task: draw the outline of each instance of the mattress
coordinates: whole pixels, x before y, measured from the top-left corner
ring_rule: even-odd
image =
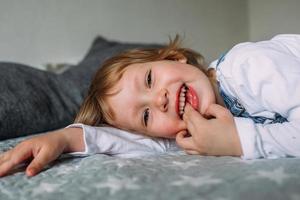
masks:
[[[0,179],[0,200],[31,199],[47,200],[68,199],[76,200],[83,199],[131,199],[135,200],[166,199],[178,200],[183,199],[211,199],[215,200],[256,199],[287,199],[296,200],[300,199],[300,158],[289,158],[269,160],[261,159],[249,161],[234,157],[223,157],[188,155],[182,152],[174,152],[153,156],[138,157],[127,159],[98,154],[84,157],[76,157],[68,155],[64,155],[54,162],[48,165],[41,173],[36,176],[29,178],[24,173],[25,165],[21,166],[9,175]],[[4,151],[14,147],[19,142],[25,138],[20,138],[0,141],[0,152]]]

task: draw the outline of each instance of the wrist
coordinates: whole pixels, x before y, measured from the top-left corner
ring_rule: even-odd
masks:
[[[83,136],[83,132],[82,128],[77,128],[78,127],[74,128],[66,128],[62,130],[62,132],[64,139],[66,143],[65,150],[64,148],[64,153],[78,152],[82,152],[85,150]]]

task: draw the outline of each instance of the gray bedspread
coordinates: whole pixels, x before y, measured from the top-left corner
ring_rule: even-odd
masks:
[[[74,200],[85,199],[133,199],[142,200],[153,199],[157,200],[162,199],[178,200],[183,199],[210,199],[214,200],[249,199],[300,200],[300,158],[290,158],[271,160],[259,160],[245,161],[239,158],[227,157],[206,157],[191,155],[186,155],[181,152],[148,157],[125,159],[100,154],[87,157],[72,157],[64,156],[47,166],[43,172],[33,178],[27,178],[24,172],[24,166],[16,169],[14,173],[0,179],[0,200],[6,200],[61,199],[70,199]],[[12,147],[23,138],[0,141],[0,152]]]

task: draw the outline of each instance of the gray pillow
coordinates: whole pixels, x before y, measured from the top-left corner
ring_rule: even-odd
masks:
[[[115,41],[109,41],[101,37],[97,37],[94,41],[89,51],[82,61],[77,65],[72,67],[62,74],[56,74],[49,72],[36,69],[31,67],[16,63],[0,62],[0,140],[48,131],[64,127],[73,122],[82,101],[87,92],[89,85],[94,74],[104,60],[126,49],[144,47],[158,47],[158,45],[120,43]]]
[[[80,92],[75,88],[70,90],[69,88],[74,87],[72,82],[69,80],[63,80],[56,74],[36,69],[22,64],[1,62],[0,65],[0,140],[27,135],[50,130],[60,128],[71,122],[82,100]]]

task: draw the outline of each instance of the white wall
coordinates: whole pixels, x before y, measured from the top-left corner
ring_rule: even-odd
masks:
[[[248,29],[247,0],[241,0],[118,0],[0,0],[0,60],[19,62],[39,67],[48,62],[67,62],[76,63],[83,57],[95,35],[103,35],[109,38],[125,41],[148,42],[168,42],[168,36],[177,33],[184,35],[186,45],[199,51],[205,55],[209,62],[234,44],[248,39]]]
[[[296,33],[300,34],[300,0],[248,0],[249,18],[249,39],[253,41],[268,39],[277,34],[284,33]]]

